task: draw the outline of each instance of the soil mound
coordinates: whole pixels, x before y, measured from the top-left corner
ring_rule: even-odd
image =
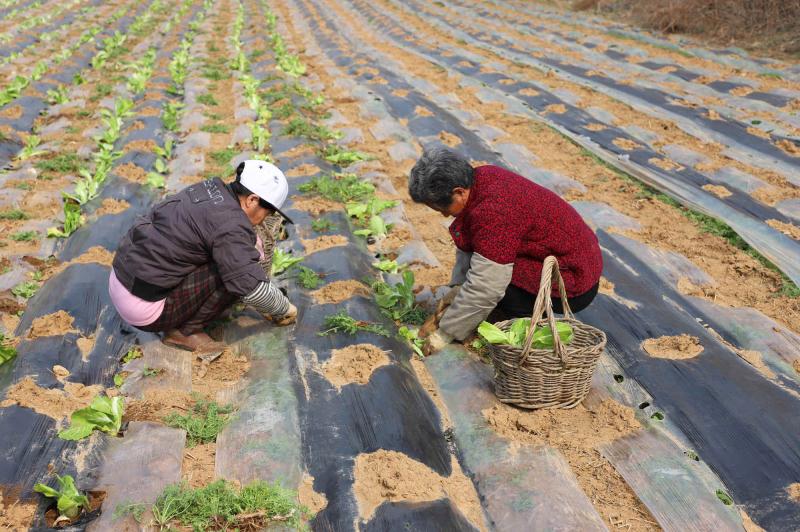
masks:
[[[321,368],[326,379],[339,389],[343,386],[351,383],[364,384],[368,383],[373,372],[378,368],[391,363],[385,352],[371,344],[357,344],[340,349],[332,351],[331,357]]]
[[[28,338],[32,339],[49,336],[61,336],[70,332],[76,332],[73,327],[74,318],[62,309],[57,312],[39,317],[33,320],[31,327],[28,334]]]
[[[96,215],[100,216],[108,214],[117,214],[126,210],[129,208],[130,204],[126,201],[113,198],[105,198],[102,202],[100,208],[95,211]]]
[[[314,490],[313,485],[314,478],[307,474],[303,474],[303,478],[298,490],[298,496],[300,504],[307,507],[312,513],[316,514],[327,506],[328,502],[324,494],[319,493]]]
[[[38,506],[35,501],[29,502],[24,502],[16,500],[8,494],[4,493],[0,489],[0,530],[16,531],[21,530],[29,530]]]
[[[313,239],[305,240],[306,239],[301,240],[303,246],[304,246],[306,255],[334,247],[347,245],[348,241],[347,237],[340,235],[324,235]]]
[[[16,405],[32,409],[36,412],[58,420],[69,417],[73,411],[89,406],[94,397],[103,391],[103,387],[98,385],[88,386],[79,383],[65,382],[63,390],[58,388],[48,389],[39,387],[35,382],[32,377],[28,376],[15,384],[7,390],[5,401],[0,403],[0,407]]]
[[[142,399],[127,399],[124,415],[124,421],[149,421],[163,423],[163,419],[170,414],[175,413],[186,415],[194,403],[191,394],[171,389],[151,389],[145,391]]]
[[[236,355],[229,349],[225,349],[217,359],[210,363],[206,363],[196,358],[193,362],[192,381],[192,390],[214,399],[217,392],[231,387],[237,384],[250,368],[250,363],[246,357]]]
[[[420,502],[449,498],[453,503],[474,525],[484,530],[481,507],[473,483],[461,472],[458,462],[452,457],[453,472],[450,477],[442,477],[426,466],[397,451],[380,450],[373,453],[359,455],[356,459],[354,470],[355,483],[354,488],[361,518],[367,520],[372,517],[377,507],[385,501],[397,501]]]
[[[215,469],[216,443],[208,443],[206,444],[198,444],[193,447],[184,449],[182,465],[182,480],[188,483],[191,487],[196,488],[207,485],[215,480]]]
[[[642,344],[642,348],[651,356],[658,358],[664,358],[678,360],[694,358],[703,351],[703,347],[700,343],[698,338],[687,334],[675,336],[663,336],[658,338],[645,340]]]
[[[339,303],[357,295],[369,296],[369,291],[365,285],[355,280],[346,280],[342,281],[336,281],[328,284],[319,289],[312,292],[311,295],[318,304]]]

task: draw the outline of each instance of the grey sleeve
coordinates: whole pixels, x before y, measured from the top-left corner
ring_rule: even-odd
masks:
[[[467,273],[470,268],[470,261],[473,253],[466,252],[456,248],[456,257],[449,284],[450,286],[461,285],[466,281]]]
[[[243,303],[253,306],[260,312],[264,314],[269,314],[278,317],[285,315],[289,309],[290,302],[277,287],[274,283],[268,282],[261,282],[254,291],[249,294],[242,299]]]
[[[465,340],[489,314],[503,297],[512,277],[513,269],[513,264],[498,264],[477,253],[472,253],[469,270],[466,274],[466,279],[454,301],[444,314],[439,323],[439,327],[442,331],[458,340]]]

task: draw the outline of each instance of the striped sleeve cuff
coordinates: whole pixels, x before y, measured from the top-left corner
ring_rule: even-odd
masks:
[[[279,317],[284,315],[289,311],[290,302],[274,284],[270,282],[260,282],[256,288],[248,295],[243,298],[241,302],[254,307],[261,313]]]

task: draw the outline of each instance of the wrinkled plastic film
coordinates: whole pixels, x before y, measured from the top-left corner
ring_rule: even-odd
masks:
[[[552,448],[521,446],[513,451],[508,441],[500,437],[488,426],[481,412],[497,403],[491,391],[491,369],[471,359],[461,348],[449,347],[425,360],[425,364],[436,381],[454,424],[454,435],[465,464],[484,500],[486,512],[498,530],[606,530],[604,523],[579,486],[567,463],[560,453]]]

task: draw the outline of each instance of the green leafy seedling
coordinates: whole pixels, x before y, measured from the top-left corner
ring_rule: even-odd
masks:
[[[122,358],[122,363],[125,364],[130,362],[143,356],[143,352],[139,346],[132,346]]]
[[[34,281],[26,281],[19,284],[12,288],[12,294],[25,299],[29,299],[39,290],[40,284]]]
[[[12,210],[7,210],[0,213],[0,220],[24,220],[28,219],[28,215],[23,211],[19,209],[14,209]]]
[[[279,248],[275,247],[273,251],[273,258],[271,272],[272,276],[278,275],[286,271],[303,260],[303,257],[296,257],[289,253],[285,252]]]
[[[147,508],[147,505],[143,503],[123,503],[116,506],[113,513],[113,518],[116,520],[130,515],[137,523],[141,523],[143,515]]]
[[[121,373],[116,373],[113,378],[113,381],[116,387],[118,388],[122,387],[128,375],[128,372],[119,372]]]
[[[155,377],[160,375],[164,373],[164,368],[159,368],[145,367],[142,371],[142,377]]]
[[[424,346],[425,340],[418,337],[418,330],[410,328],[406,326],[401,326],[398,330],[398,336],[407,342],[415,353],[424,359],[424,354],[421,348]]]
[[[25,241],[27,242],[36,240],[38,235],[37,231],[22,231],[14,233],[10,236],[11,240],[19,242],[21,241]]]
[[[3,333],[0,333],[0,365],[10,361],[17,356],[17,350],[13,345],[10,339],[7,339]]]
[[[372,184],[357,177],[357,175],[350,173],[335,173],[316,177],[298,187],[298,191],[306,193],[315,193],[325,198],[344,203],[346,202],[357,201],[369,198],[374,194],[375,188]]]
[[[665,418],[664,417],[663,413],[659,412],[654,412],[650,417],[655,420],[661,421]]]
[[[700,461],[700,459],[696,452],[692,450],[689,450],[684,453],[689,459],[696,461]]]
[[[717,489],[716,494],[717,498],[725,505],[728,506],[732,505],[734,501],[728,493],[721,489]]]
[[[500,345],[522,346],[525,340],[530,323],[530,318],[521,318],[514,321],[508,331],[504,331],[493,324],[485,321],[478,326],[478,334],[485,340],[491,344]],[[550,326],[546,325],[535,330],[533,336],[532,349],[548,349],[553,347],[553,335]],[[563,345],[568,345],[573,340],[573,331],[569,324],[562,322],[557,322],[556,327]]]
[[[69,475],[60,476],[55,475],[57,481],[59,485],[59,490],[38,482],[34,487],[34,491],[40,493],[49,498],[56,499],[59,516],[72,520],[78,517],[82,509],[89,510],[89,499],[76,488],[73,477]]]
[[[399,264],[394,260],[382,260],[372,263],[372,266],[381,271],[392,274],[397,274],[407,266],[404,264]]]
[[[297,269],[297,281],[299,285],[306,289],[312,290],[317,288],[322,281],[321,277],[313,270],[304,266],[299,266]]]
[[[320,233],[329,231],[335,226],[330,220],[323,218],[312,220],[311,225],[313,231]]]
[[[77,410],[72,413],[70,427],[58,433],[59,438],[66,440],[79,440],[87,437],[96,429],[115,436],[120,430],[124,408],[123,398],[119,397],[96,396],[89,407]]]
[[[413,292],[414,282],[414,275],[412,271],[407,270],[402,273],[402,283],[396,283],[393,287],[381,281],[373,283],[372,287],[375,293],[375,301],[379,306],[392,320],[420,325],[426,320],[426,313],[415,302],[415,297]]]

